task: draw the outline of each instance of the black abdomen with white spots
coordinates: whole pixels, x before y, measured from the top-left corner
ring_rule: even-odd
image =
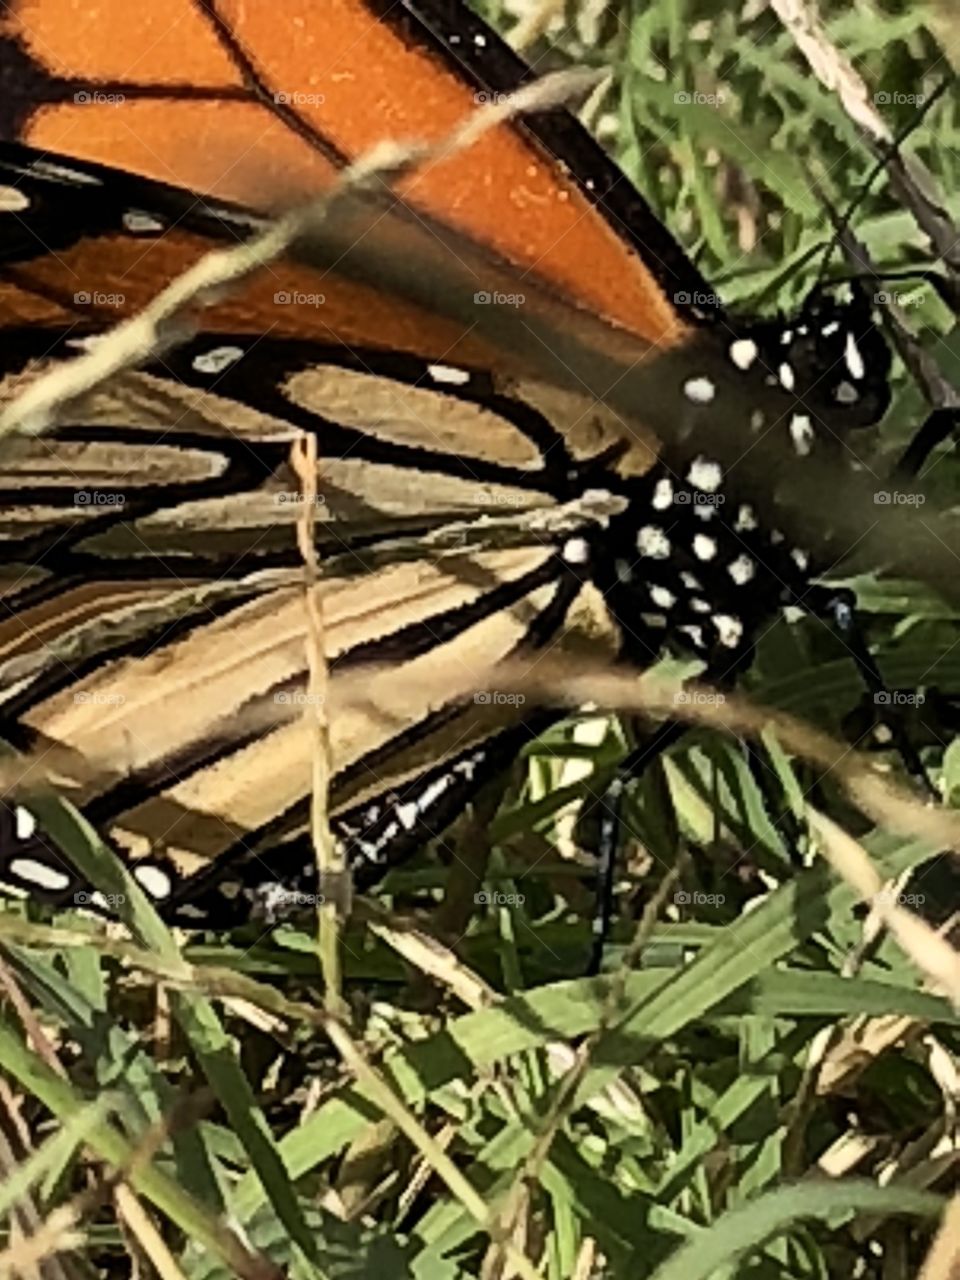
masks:
[[[630,506],[592,543],[590,571],[622,630],[624,655],[645,666],[667,649],[691,652],[705,660],[711,678],[723,680],[745,665],[763,627],[770,624],[781,607],[810,605],[813,567],[806,549],[790,545],[781,532],[761,519],[750,504],[737,497],[735,479],[705,450],[684,456],[668,450],[649,474],[631,487]],[[814,295],[795,322],[763,322],[730,334],[727,346],[729,361],[746,376],[744,394],[749,395],[750,380],[759,378],[785,392],[782,420],[768,428],[761,412],[756,414],[752,429],[783,431],[783,451],[800,465],[814,450],[838,453],[855,462],[847,431],[877,422],[888,404],[889,350],[876,330],[866,298],[855,288],[849,301],[839,302],[827,295]],[[684,387],[691,402],[711,403],[715,390],[707,378],[693,374]]]
[[[682,470],[662,462],[638,485],[628,510],[616,517],[592,549],[592,573],[621,629],[624,655],[640,665],[647,665],[667,649],[690,652],[704,658],[713,677],[725,678],[745,663],[760,628],[772,618],[780,606],[800,603],[809,583],[810,559],[802,549],[788,546],[781,532],[760,527],[753,508],[727,491],[720,463],[700,454]]]

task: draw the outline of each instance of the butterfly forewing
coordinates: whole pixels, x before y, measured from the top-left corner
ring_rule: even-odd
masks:
[[[312,348],[266,341],[248,374],[242,349],[199,339],[160,366],[126,374],[71,406],[70,421],[9,451],[2,477],[6,620],[0,630],[0,706],[8,739],[27,750],[68,749],[84,762],[80,778],[60,777],[68,793],[144,872],[162,867],[167,887],[227,852],[244,855],[302,827],[310,779],[310,732],[305,724],[306,622],[295,527],[303,512],[301,484],[287,461],[297,431],[313,431],[320,455],[315,525],[319,548],[339,570],[323,584],[336,811],[360,805],[467,751],[517,716],[517,708],[475,700],[496,660],[557,632],[583,583],[555,536],[529,533],[512,549],[484,552],[456,547],[416,556],[414,539],[454,523],[468,535],[480,515],[501,521],[551,507],[578,490],[577,460],[537,406],[493,391],[493,382],[447,367],[367,354],[324,364]],[[34,884],[37,863],[55,852],[35,844],[32,863],[21,841],[5,858],[12,880]],[[601,431],[582,426],[581,456],[607,442]],[[590,422],[587,403],[574,417]]]

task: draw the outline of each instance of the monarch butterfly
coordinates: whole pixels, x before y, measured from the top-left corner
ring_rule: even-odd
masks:
[[[730,489],[730,471],[701,440],[661,451],[655,463],[615,414],[500,371],[485,328],[472,329],[346,274],[284,259],[202,313],[202,331],[70,409],[51,434],[18,445],[4,466],[6,621],[1,630],[4,737],[16,747],[56,744],[110,763],[114,776],[76,792],[88,815],[132,859],[134,873],[174,920],[228,920],[266,901],[310,862],[305,836],[309,772],[304,725],[264,721],[263,709],[298,694],[304,678],[303,623],[296,583],[271,577],[291,565],[292,486],[283,466],[293,431],[315,432],[324,461],[320,550],[363,561],[389,537],[420,535],[468,515],[553,506],[598,491],[621,507],[575,531],[438,562],[431,553],[325,583],[330,667],[354,692],[351,714],[333,721],[337,832],[367,876],[448,821],[487,772],[502,765],[541,723],[469,699],[476,664],[551,643],[563,632],[644,663],[668,641],[702,657],[721,679],[746,661],[758,623],[782,602],[809,601],[810,559]],[[216,244],[234,242],[288,202],[328,189],[337,172],[384,135],[441,139],[487,95],[511,94],[530,73],[492,31],[459,3],[337,0],[318,6],[166,0],[137,16],[113,0],[87,13],[49,0],[4,5],[0,61],[8,108],[0,126],[3,370],[8,377],[68,357]],[[719,309],[695,266],[571,115],[553,110],[496,125],[463,154],[427,164],[396,182],[391,211],[418,252],[451,235],[476,252],[479,311],[506,281],[650,346],[689,354],[679,398],[701,414],[718,393],[706,370],[722,365],[739,389],[745,420],[774,394],[782,447],[798,460],[828,449],[833,433],[875,421],[886,407],[889,354],[858,291],[848,304],[818,296],[792,321],[739,322]],[[27,815],[6,809],[2,878],[69,902],[81,882]],[[405,693],[404,679],[447,675],[447,694],[430,707]],[[370,662],[394,664],[358,708],[355,692]]]

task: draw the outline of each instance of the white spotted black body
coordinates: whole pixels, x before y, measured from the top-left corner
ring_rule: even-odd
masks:
[[[747,662],[760,629],[771,622],[781,607],[812,605],[811,581],[818,569],[807,550],[790,544],[770,516],[737,494],[736,464],[720,465],[703,440],[688,450],[675,446],[665,449],[655,467],[631,488],[631,507],[592,540],[591,571],[623,631],[625,655],[646,666],[666,648],[691,653],[705,660],[712,679],[727,679]],[[888,404],[889,351],[875,328],[867,301],[856,292],[848,303],[821,296],[793,321],[770,321],[731,332],[727,348],[730,361],[747,379],[760,377],[785,393],[781,420],[769,424],[758,412],[753,430],[778,432],[784,452],[798,469],[812,453],[837,457],[844,466],[853,458],[844,435],[851,429],[877,422]],[[684,386],[692,402],[716,404],[718,415],[725,412],[707,379],[693,375]]]

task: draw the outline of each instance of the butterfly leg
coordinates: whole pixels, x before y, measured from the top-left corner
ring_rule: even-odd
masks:
[[[854,594],[844,588],[833,591],[816,592],[814,599],[804,600],[805,606],[829,621],[853,657],[865,686],[879,709],[881,720],[890,732],[893,744],[900,756],[906,769],[928,795],[937,798],[918,753],[905,730],[902,719],[898,714],[891,694],[869,649],[857,616]]]
[[[905,480],[915,478],[931,452],[950,436],[955,436],[960,426],[960,410],[956,407],[945,407],[932,410],[921,428],[914,436],[898,460],[893,473],[896,478]]]
[[[654,734],[633,750],[621,764],[597,802],[599,825],[597,844],[596,890],[590,955],[587,972],[590,976],[599,973],[605,944],[609,934],[613,911],[613,895],[617,855],[623,825],[622,804],[626,784],[631,778],[639,776],[648,765],[676,742],[688,727],[676,721],[666,721],[658,727]]]

